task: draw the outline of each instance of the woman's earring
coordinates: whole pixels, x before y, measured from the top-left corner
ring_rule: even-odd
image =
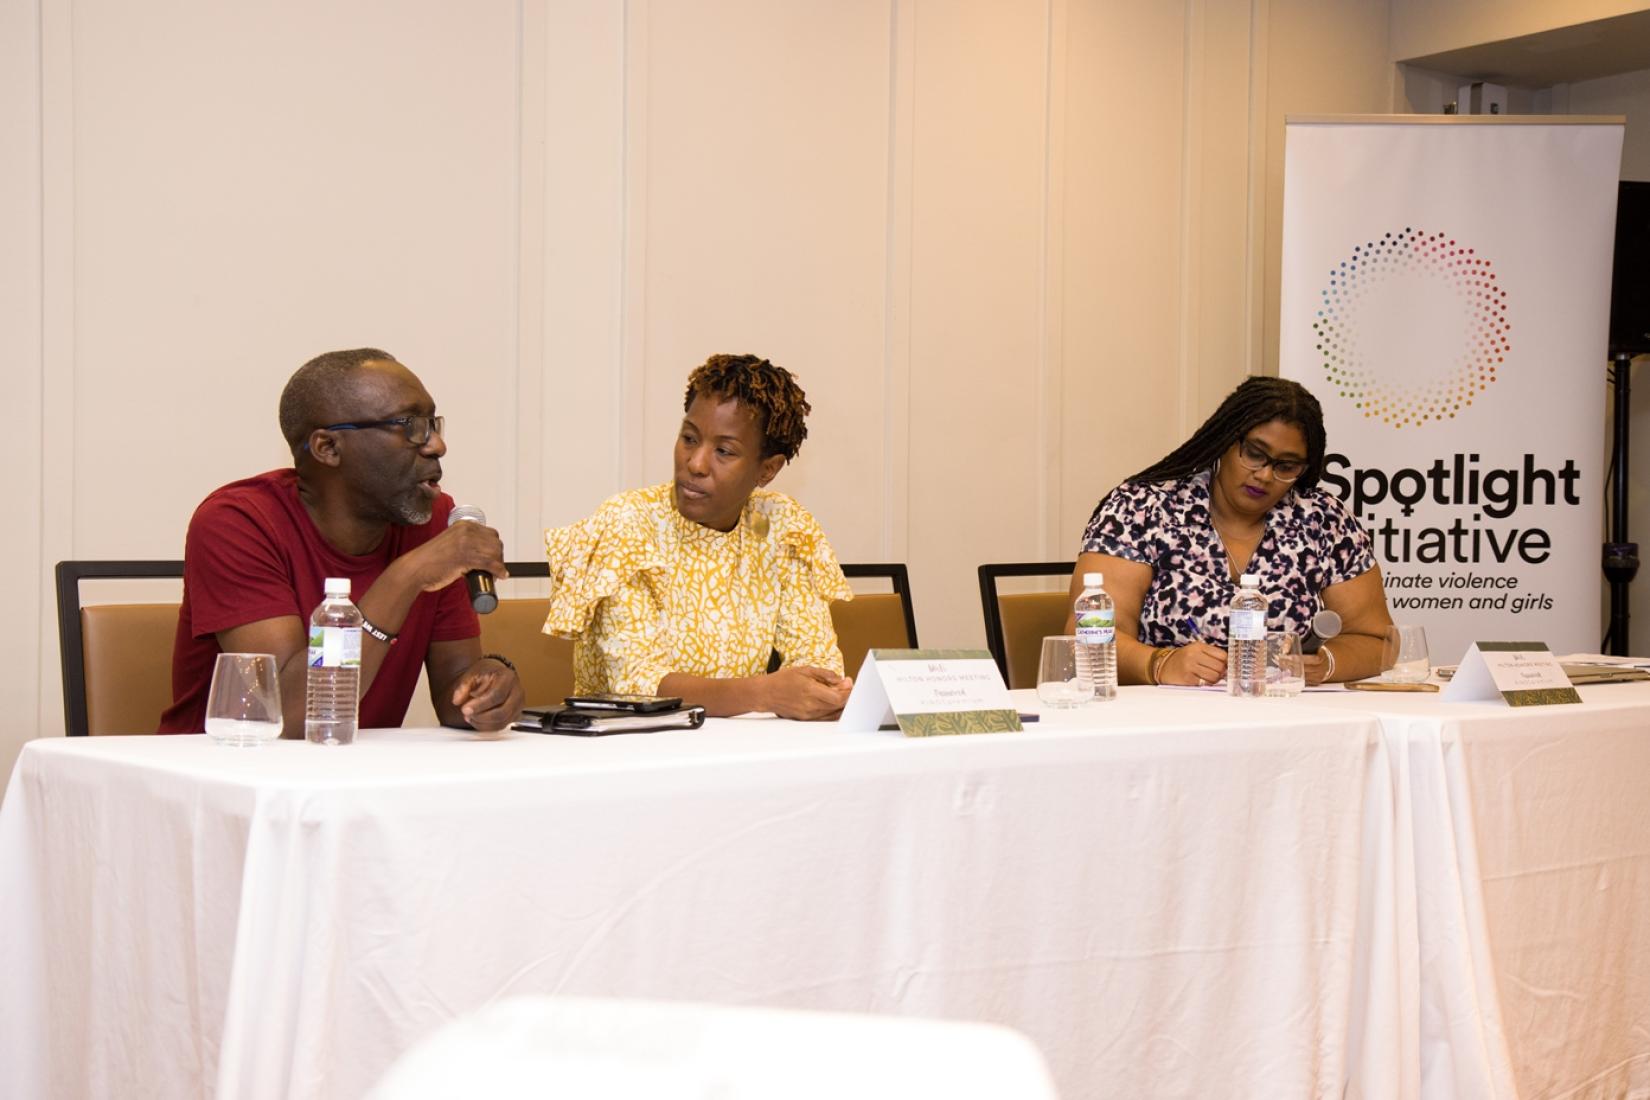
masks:
[[[1211,480],[1212,480],[1218,477],[1220,466],[1220,458],[1218,455],[1213,463],[1211,470]]]

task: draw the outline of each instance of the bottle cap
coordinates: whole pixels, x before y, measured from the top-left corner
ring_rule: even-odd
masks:
[[[1100,587],[1103,585],[1103,574],[1099,572],[1088,572],[1083,575],[1083,580],[1084,586],[1089,588]]]
[[[325,579],[324,586],[324,591],[327,596],[340,595],[346,597],[350,596],[351,583],[349,578],[342,578],[330,577]]]
[[[1259,582],[1258,574],[1246,573],[1242,575],[1240,582],[1241,586],[1245,588],[1258,588]]]

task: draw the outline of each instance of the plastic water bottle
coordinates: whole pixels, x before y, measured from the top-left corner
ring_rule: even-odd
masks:
[[[307,740],[320,744],[343,745],[353,743],[357,727],[363,616],[350,599],[350,582],[348,578],[326,578],[325,598],[312,615],[308,651],[305,734]]]
[[[1240,589],[1229,609],[1227,684],[1229,695],[1249,697],[1264,697],[1266,689],[1266,617],[1269,603],[1259,590],[1259,577],[1253,574],[1243,574],[1240,580]]]
[[[1083,574],[1084,589],[1075,602],[1077,650],[1076,662],[1079,681],[1091,686],[1093,699],[1110,700],[1116,698],[1117,686],[1114,600],[1102,589],[1103,574],[1096,572]]]

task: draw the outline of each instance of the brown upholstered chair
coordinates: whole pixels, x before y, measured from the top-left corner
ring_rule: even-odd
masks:
[[[999,594],[997,581],[1004,577],[1058,577],[1069,581],[1075,566],[1074,562],[1018,563],[983,565],[978,568],[982,606],[988,647],[1010,688],[1035,687],[1043,637],[1064,634],[1066,619],[1072,608],[1066,585],[1055,591]]]
[[[883,564],[846,564],[841,567],[848,578],[887,578],[894,590],[888,593],[856,593],[852,601],[832,603],[831,610],[833,624],[848,676],[856,676],[867,652],[874,648],[916,648],[918,643],[907,568],[903,563]]]
[[[559,705],[565,697],[573,693],[573,642],[544,634],[542,628],[549,611],[549,598],[511,598],[505,597],[492,613],[480,617],[482,651],[506,655],[517,667],[529,706]],[[545,561],[505,563],[512,580],[548,577],[548,565]]]
[[[178,603],[151,603],[80,605],[80,582],[84,579],[133,579],[182,578],[182,561],[64,561],[55,566],[66,734],[153,734],[163,710],[172,702],[171,657],[179,610]]]

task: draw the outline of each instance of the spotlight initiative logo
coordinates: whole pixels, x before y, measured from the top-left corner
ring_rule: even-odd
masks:
[[[1455,419],[1497,376],[1511,350],[1506,290],[1499,285],[1491,262],[1447,234],[1407,227],[1355,246],[1348,258],[1330,270],[1312,328],[1319,359],[1329,382],[1365,416],[1399,428]]]

